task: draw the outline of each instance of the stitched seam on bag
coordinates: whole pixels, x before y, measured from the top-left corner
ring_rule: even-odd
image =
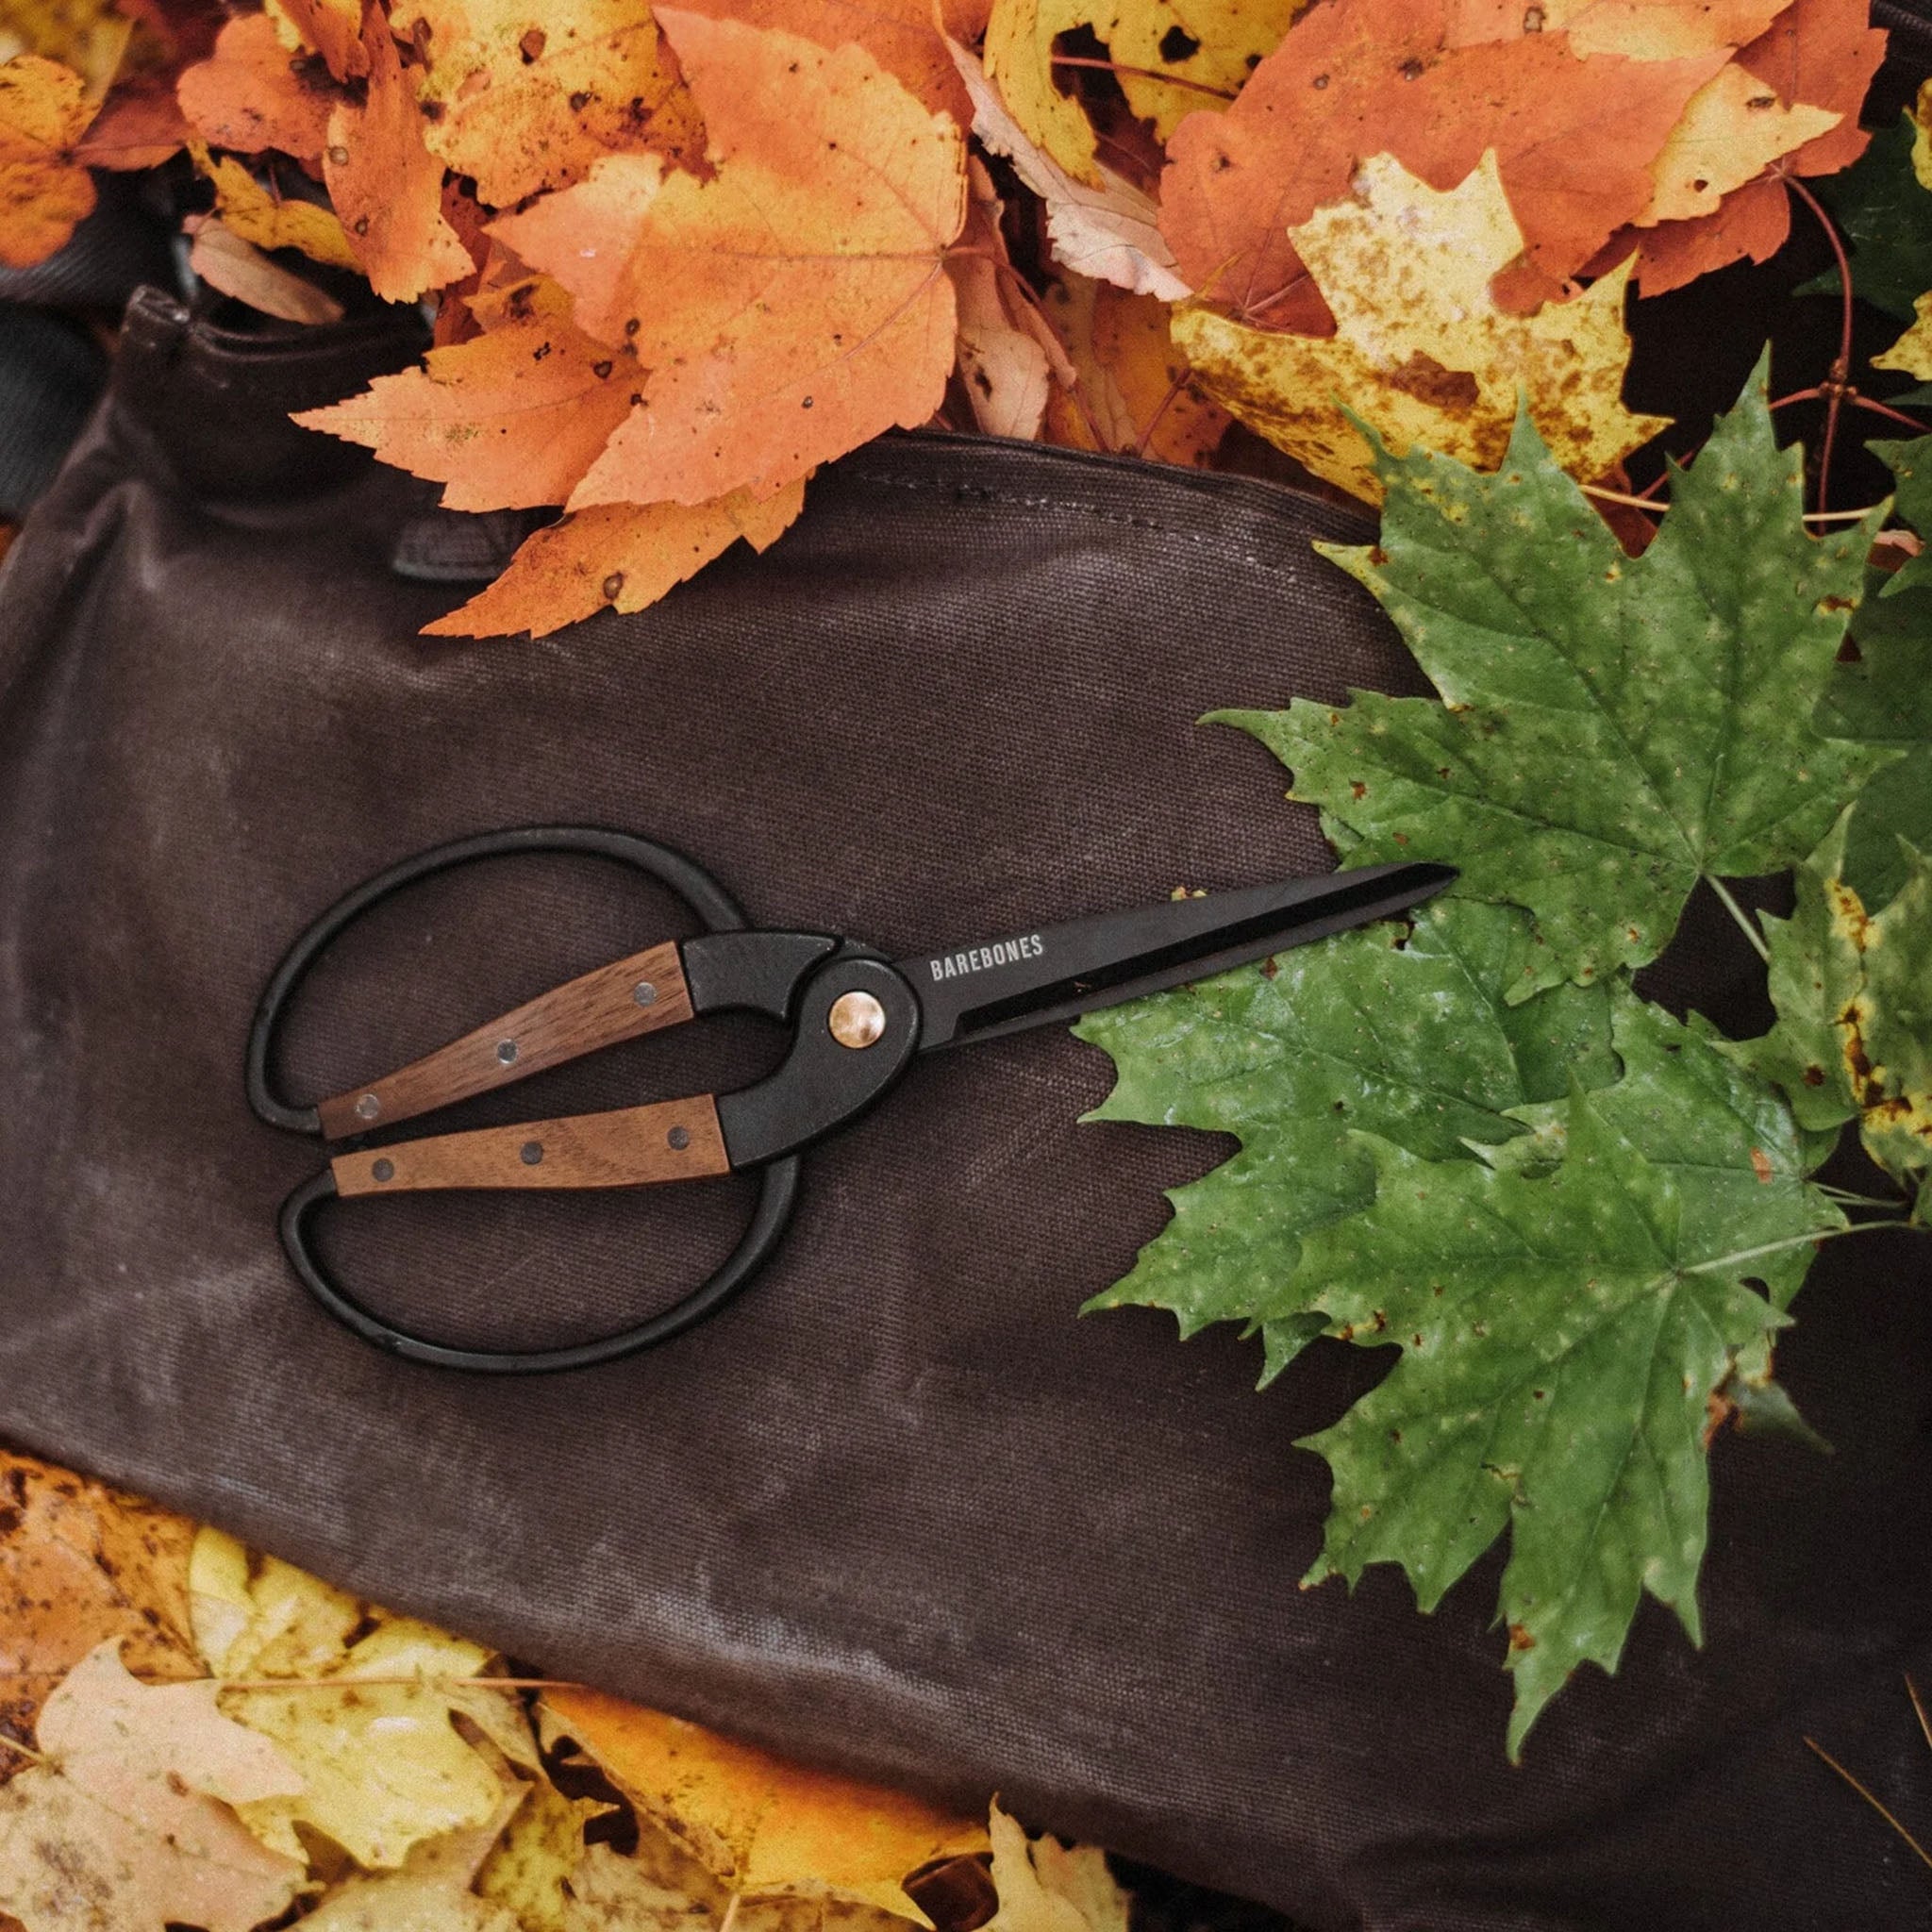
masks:
[[[1070,512],[1095,521],[1184,540],[1222,558],[1236,561],[1277,577],[1301,579],[1301,572],[1292,563],[1272,561],[1250,550],[1231,551],[1208,533],[1181,529],[1152,519],[1101,509],[1091,504],[1053,497],[1008,494],[981,485],[946,483],[903,477],[850,468],[842,474],[862,482],[918,492],[946,492],[962,501],[975,501],[984,505],[1053,509]]]

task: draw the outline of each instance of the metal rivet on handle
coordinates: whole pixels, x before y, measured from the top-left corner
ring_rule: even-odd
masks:
[[[354,1112],[358,1118],[366,1122],[372,1122],[378,1118],[381,1112],[381,1102],[375,1093],[364,1093],[355,1102]]]
[[[633,998],[635,1003],[641,1008],[648,1008],[656,1003],[658,996],[658,990],[652,982],[645,980],[638,983],[633,990]]]
[[[870,992],[856,991],[841,994],[832,1005],[827,1019],[828,1030],[840,1045],[855,1050],[866,1048],[879,1041],[886,1027],[885,1009],[877,998]]]
[[[505,1040],[498,1044],[495,1051],[497,1058],[502,1065],[508,1066],[514,1063],[518,1057],[518,1045],[514,1040]]]
[[[541,1163],[545,1153],[541,1141],[531,1141],[523,1144],[520,1150],[520,1158],[525,1165],[533,1167]]]
[[[688,1129],[681,1125],[671,1127],[667,1135],[667,1142],[673,1150],[682,1151],[689,1147],[691,1138]]]
[[[374,1179],[379,1183],[385,1183],[393,1178],[395,1173],[393,1162],[387,1158],[379,1158],[373,1163],[372,1172]]]

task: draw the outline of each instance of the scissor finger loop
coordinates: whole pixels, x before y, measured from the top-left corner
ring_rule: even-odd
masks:
[[[350,893],[298,940],[270,980],[249,1041],[247,1091],[258,1114],[270,1124],[336,1140],[357,1139],[608,1046],[709,1013],[754,1010],[787,1024],[791,1041],[783,1063],[769,1077],[734,1091],[347,1148],[283,1205],[281,1240],[297,1274],[326,1308],[365,1339],[413,1358],[454,1367],[525,1371],[586,1366],[670,1338],[720,1307],[777,1246],[796,1196],[799,1152],[859,1118],[902,1078],[916,1055],[1068,1021],[1112,1004],[1187,984],[1407,909],[1445,889],[1457,875],[1450,866],[1419,861],[1367,867],[1015,929],[895,961],[833,934],[751,930],[729,894],[689,858],[651,841],[593,828],[530,828],[459,841],[404,861]],[[541,1351],[469,1351],[408,1334],[383,1321],[335,1285],[313,1253],[309,1223],[326,1200],[446,1190],[586,1190],[691,1181],[749,1172],[761,1174],[759,1201],[737,1249],[700,1289],[645,1324],[590,1344]],[[396,1070],[303,1108],[274,1092],[268,1069],[280,1019],[310,964],[352,921],[397,888],[470,860],[521,852],[571,852],[616,859],[667,884],[696,910],[708,930],[692,939],[646,946],[537,996]]]
[[[247,1043],[246,1088],[253,1109],[269,1124],[338,1141],[388,1128],[603,1048],[709,1013],[747,1009],[788,1020],[812,970],[841,950],[830,935],[749,932],[735,900],[690,858],[656,842],[594,827],[529,827],[454,841],[400,862],[352,891],[291,945],[264,991]],[[351,924],[403,888],[481,859],[536,854],[606,858],[653,877],[684,899],[709,929],[683,942],[658,942],[555,988],[402,1067],[306,1107],[276,1091],[271,1071],[281,1025],[309,970]],[[288,1198],[278,1222],[282,1244],[296,1275],[324,1307],[365,1339],[393,1353],[440,1365],[509,1373],[586,1367],[669,1339],[714,1311],[754,1274],[781,1238],[796,1199],[799,1161],[783,1152],[764,1157],[758,1205],[738,1246],[704,1284],[649,1321],[590,1342],[544,1350],[470,1350],[399,1329],[348,1295],[331,1277],[314,1250],[314,1217],[329,1200],[434,1190],[608,1188],[721,1176],[753,1164],[729,1159],[715,1098],[708,1094],[591,1114],[350,1148]]]

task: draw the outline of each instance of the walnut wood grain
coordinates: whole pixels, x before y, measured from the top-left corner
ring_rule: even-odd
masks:
[[[330,1163],[339,1193],[347,1196],[457,1189],[559,1189],[623,1187],[725,1174],[731,1172],[712,1096],[707,1094],[625,1108],[425,1138],[343,1155]]]
[[[493,1089],[600,1048],[687,1021],[693,1015],[676,944],[664,942],[568,981],[393,1073],[320,1102],[317,1110],[325,1137],[338,1139],[385,1126]],[[648,1003],[639,1002],[640,988],[651,990]]]

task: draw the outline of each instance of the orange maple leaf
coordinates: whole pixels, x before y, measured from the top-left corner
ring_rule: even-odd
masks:
[[[280,0],[282,13],[307,46],[322,56],[331,75],[340,82],[370,74],[369,46],[363,13],[363,0]]]
[[[641,400],[570,500],[574,508],[612,502],[703,504],[742,488],[769,492],[894,425],[916,426],[939,407],[953,360],[957,310],[943,258],[965,216],[965,138],[951,118],[930,112],[860,46],[828,51],[798,37],[660,7],[658,14],[706,120],[712,178],[664,173],[655,156],[613,156],[597,163],[589,180],[496,223],[491,231],[572,292],[578,325],[606,343],[632,345],[648,373]]]
[[[75,158],[75,149],[94,113],[80,75],[58,61],[24,53],[0,65],[0,264],[12,268],[29,267],[58,251],[94,205],[95,192],[88,169]]]
[[[425,146],[422,117],[386,20],[378,9],[371,9],[364,35],[367,92],[363,104],[342,99],[330,113],[324,154],[324,177],[351,248],[376,295],[404,303],[471,274],[475,265],[461,240],[441,213],[443,166]]]
[[[1265,325],[1324,333],[1328,320],[1309,288],[1286,230],[1345,195],[1358,161],[1385,151],[1439,192],[1465,179],[1488,148],[1495,150],[1507,195],[1524,234],[1525,258],[1545,284],[1579,271],[1612,231],[1641,213],[1652,192],[1649,166],[1695,90],[1726,63],[1728,48],[1672,59],[1632,60],[1601,52],[1578,60],[1562,33],[1544,31],[1456,46],[1456,0],[1330,0],[1302,16],[1225,112],[1191,115],[1174,133],[1162,183],[1163,226],[1184,276],[1207,297]]]
[[[829,49],[849,43],[862,46],[916,97],[930,108],[948,113],[964,127],[972,124],[972,106],[935,17],[931,0],[696,0],[691,10],[711,17],[790,33]]]
[[[595,341],[570,322],[568,299],[553,281],[527,278],[467,304],[485,332],[458,344],[431,349],[423,367],[376,378],[362,395],[295,416],[296,423],[368,446],[387,463],[444,483],[443,505],[454,509],[477,510],[563,503],[631,407],[642,379],[634,354]]]
[[[312,175],[319,175],[335,92],[317,76],[308,60],[292,57],[266,14],[250,14],[229,21],[219,34],[211,58],[184,70],[175,89],[181,108],[197,134],[209,145],[251,153],[273,148],[293,157]]]
[[[423,627],[425,636],[480,637],[526,632],[538,638],[607,608],[631,613],[647,607],[713,560],[741,538],[761,553],[795,520],[803,506],[804,482],[801,478],[761,501],[741,491],[698,506],[609,504],[571,514],[527,538],[497,581],[458,609]]]
[[[75,150],[75,158],[84,165],[120,172],[133,172],[161,165],[183,146],[193,131],[176,103],[171,75],[164,73],[141,75],[114,86]]]
[[[1207,467],[1229,426],[1231,417],[1192,382],[1187,358],[1172,340],[1170,304],[1074,275],[1050,285],[1045,299],[1078,375],[1078,396],[1064,389],[1051,399],[1047,414],[1048,440],[1066,446],[1140,455],[1176,465]]]
[[[1786,106],[1802,104],[1840,113],[1840,124],[1775,161],[1767,175],[1728,193],[1715,212],[1619,234],[1602,250],[1598,262],[1624,258],[1635,245],[1640,251],[1637,277],[1642,294],[1657,295],[1740,258],[1763,261],[1783,245],[1790,232],[1790,205],[1782,177],[1834,173],[1859,158],[1871,137],[1857,125],[1867,89],[1884,56],[1887,35],[1870,25],[1866,0],[1794,0],[1760,37],[1740,51],[1737,63],[1769,86]]]

